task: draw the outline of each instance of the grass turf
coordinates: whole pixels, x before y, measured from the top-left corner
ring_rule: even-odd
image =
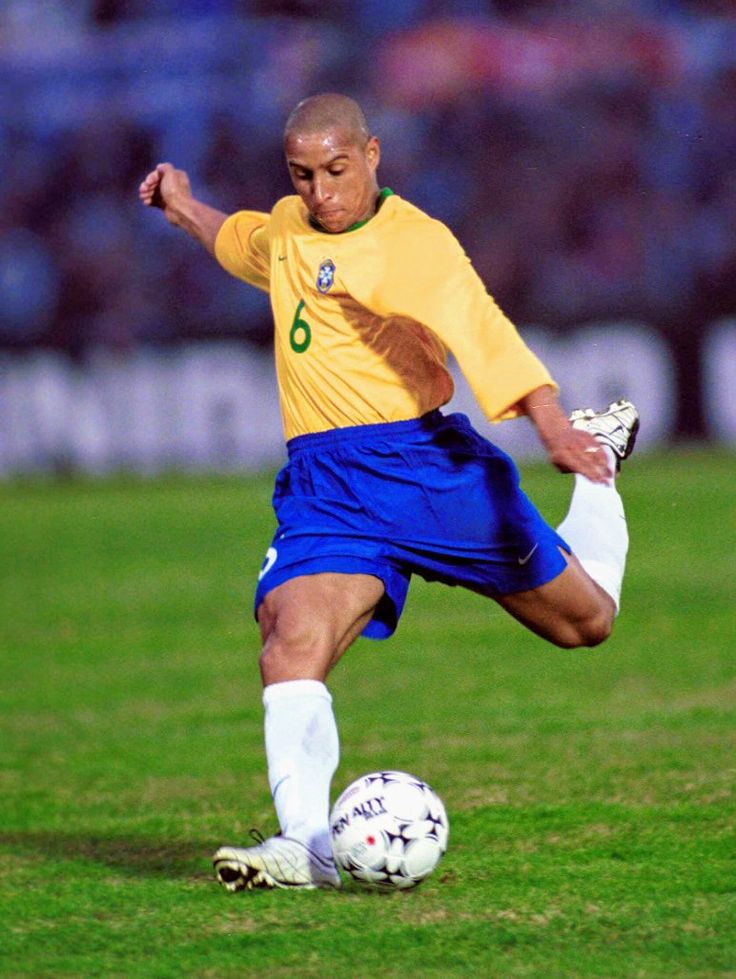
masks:
[[[476,595],[415,581],[400,632],[389,644],[357,643],[331,679],[342,739],[342,760],[334,788],[375,767],[401,767],[425,777],[445,799],[451,823],[450,849],[435,875],[415,891],[388,896],[367,892],[226,894],[212,880],[209,857],[219,843],[243,841],[250,826],[275,830],[263,765],[256,633],[249,616],[250,589],[272,529],[268,478],[8,484],[0,489],[0,666],[0,973],[4,976],[405,976],[736,976],[736,843],[734,810],[736,669],[733,653],[733,545],[736,535],[733,455],[693,452],[631,460],[622,480],[633,540],[622,613],[612,640],[596,650],[565,652],[547,646]],[[571,482],[539,466],[524,473],[525,486],[552,522],[563,515]]]

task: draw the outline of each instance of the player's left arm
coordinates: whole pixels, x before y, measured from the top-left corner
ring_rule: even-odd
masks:
[[[490,296],[458,242],[445,226],[417,212],[398,224],[375,251],[374,267],[364,261],[361,275],[351,285],[352,294],[367,308],[383,317],[406,317],[429,329],[455,357],[486,417],[493,423],[522,414],[521,400],[528,394],[545,385],[556,386],[548,370],[523,341],[515,328]]]
[[[562,471],[579,473],[597,482],[610,477],[604,451],[590,435],[572,428],[557,399],[557,388],[548,370],[524,342],[519,333],[495,303],[452,233],[438,222],[425,219],[420,223],[399,226],[382,258],[380,273],[369,277],[374,285],[360,300],[378,314],[406,316],[427,326],[454,355],[479,404],[492,422],[527,414],[537,431],[552,463]]]

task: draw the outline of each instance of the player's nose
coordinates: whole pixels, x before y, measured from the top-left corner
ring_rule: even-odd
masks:
[[[329,197],[326,186],[321,180],[314,180],[312,188],[312,196],[315,204],[321,204]]]

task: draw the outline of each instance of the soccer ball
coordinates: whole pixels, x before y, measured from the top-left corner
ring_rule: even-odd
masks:
[[[362,884],[384,890],[405,889],[415,886],[434,870],[447,847],[449,824],[443,803],[427,784],[413,775],[396,771],[381,771],[362,776],[348,786],[335,803],[330,816],[330,825],[333,853],[338,867]]]

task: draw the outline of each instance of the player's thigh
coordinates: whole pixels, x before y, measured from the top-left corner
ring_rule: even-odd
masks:
[[[277,586],[266,594],[257,611],[263,644],[261,668],[265,684],[291,679],[324,679],[342,654],[360,634],[370,620],[384,592],[383,581],[372,575],[359,573],[353,574],[323,572],[293,578]]]
[[[567,566],[556,578],[534,589],[493,597],[501,606],[525,626],[544,638],[562,647],[594,646],[603,641],[610,633],[615,615],[615,606],[613,601],[586,573],[575,556],[566,554]]]

